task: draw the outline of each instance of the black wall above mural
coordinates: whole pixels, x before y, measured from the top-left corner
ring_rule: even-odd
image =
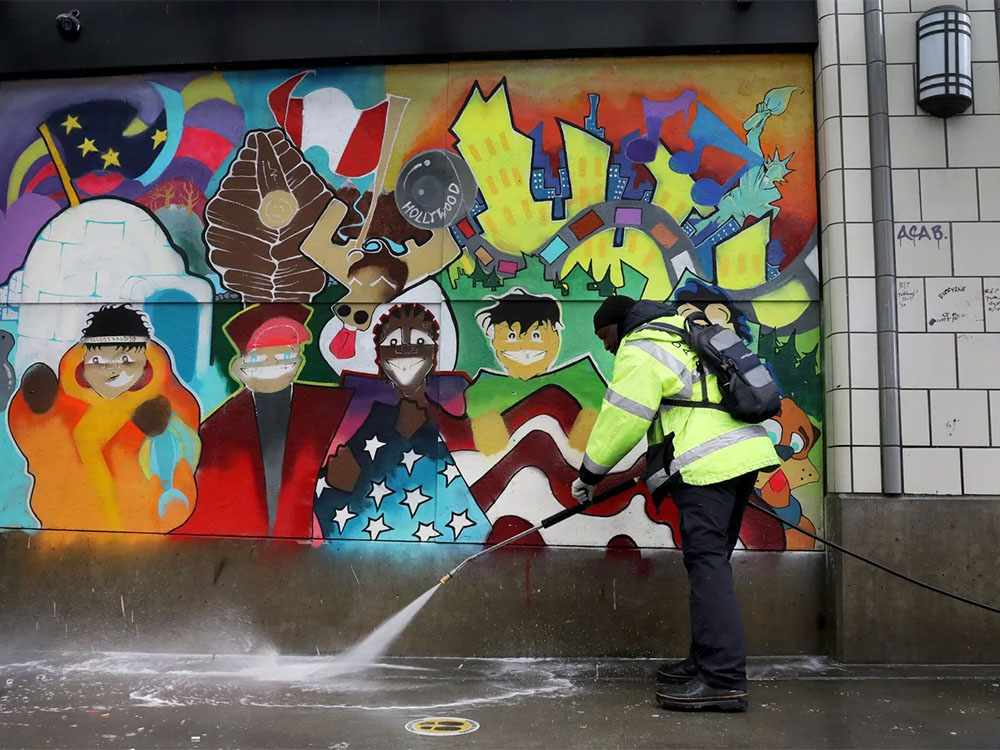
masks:
[[[296,61],[372,63],[514,56],[564,56],[574,53],[790,52],[811,50],[817,43],[815,0],[664,0],[587,2],[435,0],[412,2],[385,0],[218,2],[154,2],[143,0],[0,0],[0,78],[159,67],[221,65],[229,67]],[[73,20],[65,19],[66,30],[57,27],[57,15],[78,11],[79,32],[73,40]]]

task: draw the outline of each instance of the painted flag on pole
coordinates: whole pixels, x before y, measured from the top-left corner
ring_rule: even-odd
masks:
[[[278,125],[283,128],[292,142],[304,152],[312,146],[319,146],[325,150],[329,159],[329,168],[334,174],[351,178],[361,177],[374,172],[379,162],[389,107],[388,98],[370,108],[358,110],[344,91],[333,87],[320,88],[302,97],[291,96],[295,87],[311,70],[293,76],[272,90],[268,96],[268,103]]]

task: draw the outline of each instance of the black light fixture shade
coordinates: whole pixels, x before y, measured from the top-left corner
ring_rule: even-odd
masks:
[[[934,116],[944,118],[963,113],[973,102],[973,87],[971,53],[972,32],[971,19],[968,13],[956,6],[945,5],[933,8],[924,13],[917,21],[917,101],[921,109]]]

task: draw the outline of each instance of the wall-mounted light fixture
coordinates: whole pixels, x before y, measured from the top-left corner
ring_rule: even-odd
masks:
[[[944,118],[963,113],[973,102],[973,87],[971,53],[972,29],[970,15],[957,6],[943,5],[928,10],[917,20],[917,101],[921,109],[934,116]]]

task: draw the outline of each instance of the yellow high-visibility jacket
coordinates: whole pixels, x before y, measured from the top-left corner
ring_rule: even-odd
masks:
[[[653,493],[666,482],[678,478],[690,485],[713,484],[751,472],[776,466],[779,461],[767,432],[761,425],[744,423],[721,409],[662,404],[666,398],[700,401],[702,397],[702,379],[697,356],[676,333],[656,328],[650,324],[667,324],[684,329],[684,318],[677,314],[647,319],[625,335],[615,358],[612,377],[598,418],[588,440],[580,474],[583,481],[594,485],[617,464],[646,434],[650,447],[663,443],[666,437],[672,438],[672,454],[668,449],[666,467],[646,479],[647,485]],[[707,372],[705,380],[709,402],[717,404],[722,401],[716,375]],[[662,306],[638,303],[652,310],[670,310]],[[635,324],[633,314],[628,323]]]

